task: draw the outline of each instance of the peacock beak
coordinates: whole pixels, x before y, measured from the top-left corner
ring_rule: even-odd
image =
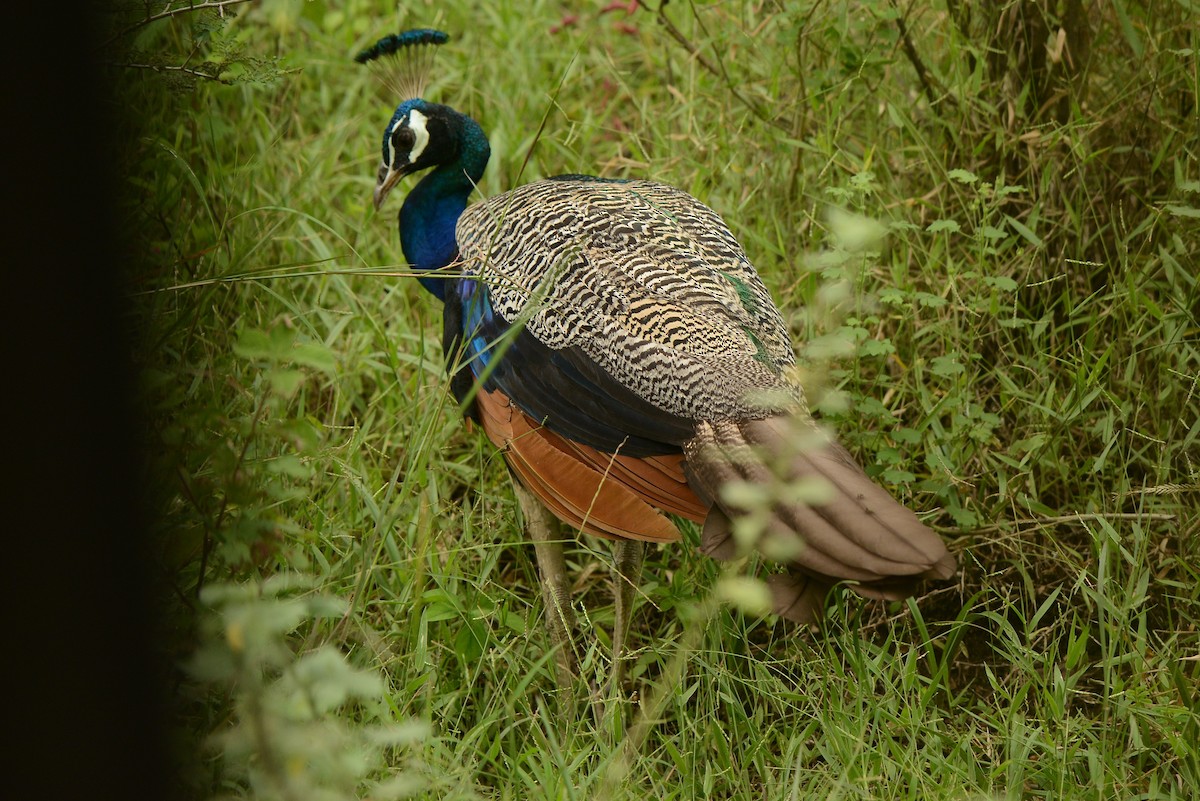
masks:
[[[395,169],[386,163],[381,165],[378,172],[377,183],[373,193],[374,205],[377,211],[380,210],[387,196],[397,183],[409,172],[404,169]]]

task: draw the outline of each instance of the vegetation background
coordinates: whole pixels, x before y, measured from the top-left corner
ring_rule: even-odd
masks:
[[[171,708],[169,785],[191,798],[1193,798],[1200,783],[1200,515],[1200,8],[1194,0],[1012,0],[995,4],[738,0],[713,3],[407,2],[264,0],[245,3],[105,3],[99,53],[112,80],[102,123],[115,133],[116,215],[135,396],[158,643],[147,671]],[[391,205],[378,215],[370,204],[381,131],[396,104],[351,57],[381,35],[412,26],[449,30],[426,96],[474,115],[493,143],[484,196],[557,172],[652,178],[685,188],[724,215],[785,311],[826,419],[867,468],[945,535],[962,566],[957,579],[906,605],[838,598],[819,634],[712,602],[737,593],[695,549],[696,532],[649,555],[634,629],[631,681],[609,714],[556,691],[533,565],[499,455],[463,425],[445,387],[438,304],[406,275]],[[604,683],[612,612],[603,545],[582,540],[569,552],[584,635],[582,694]]]

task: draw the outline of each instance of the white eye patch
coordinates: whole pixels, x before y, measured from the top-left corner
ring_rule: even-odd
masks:
[[[415,138],[414,142],[409,154],[409,163],[416,162],[427,145],[430,139],[426,124],[428,118],[418,110],[414,109],[410,111],[408,125]]]

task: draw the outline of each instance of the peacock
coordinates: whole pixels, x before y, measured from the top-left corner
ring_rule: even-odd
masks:
[[[779,567],[767,580],[775,613],[803,624],[819,619],[832,586],[843,583],[867,598],[899,599],[913,594],[924,579],[949,579],[957,567],[941,538],[867,476],[847,451],[814,422],[794,374],[795,356],[786,324],[746,253],[718,214],[684,191],[656,182],[570,174],[537,181],[467,206],[491,156],[481,125],[465,114],[422,97],[432,49],[448,40],[444,32],[419,28],[384,37],[355,58],[375,68],[401,100],[384,130],[373,204],[380,210],[390,192],[409,174],[429,171],[407,194],[398,215],[402,252],[423,286],[443,303],[443,341],[453,394],[473,422],[503,451],[537,556],[551,634],[560,646],[559,668],[570,676],[572,615],[561,540],[553,536],[548,513],[577,531],[613,540],[615,593],[614,664],[618,673],[646,543],[678,541],[680,533],[671,516],[700,524],[703,553],[730,560],[752,545]]]

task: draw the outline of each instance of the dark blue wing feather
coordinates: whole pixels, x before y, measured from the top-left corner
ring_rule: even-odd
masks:
[[[615,381],[578,347],[551,349],[525,329],[516,330],[489,305],[485,286],[470,279],[452,279],[446,297],[445,348],[452,362],[460,351],[463,366],[453,378],[451,387],[460,402],[468,395],[472,384],[482,378],[485,390],[499,389],[530,417],[559,434],[602,451],[636,457],[680,453],[682,444],[694,436],[694,423],[658,408]]]

